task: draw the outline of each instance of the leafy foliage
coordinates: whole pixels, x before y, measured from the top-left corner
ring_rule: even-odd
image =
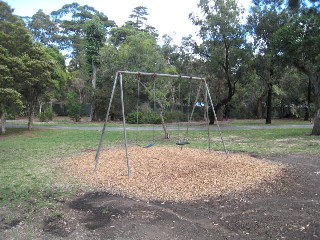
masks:
[[[203,41],[200,45],[196,47],[197,53],[204,59],[204,63],[206,66],[206,71],[211,83],[215,90],[216,101],[215,108],[218,112],[221,111],[222,107],[230,101],[235,93],[236,85],[240,80],[246,67],[246,62],[250,56],[245,41],[245,33],[244,28],[241,24],[241,16],[243,9],[239,8],[235,0],[223,0],[213,1],[205,0],[200,2],[199,6],[205,18],[202,19],[196,16],[190,16],[195,26],[199,26],[200,28],[199,34]],[[215,120],[211,117],[211,124]]]
[[[41,122],[47,122],[53,120],[54,114],[53,110],[50,106],[49,108],[47,108],[42,112],[38,114],[38,117]]]
[[[71,119],[77,122],[79,122],[81,118],[80,114],[81,112],[81,103],[80,103],[76,93],[74,92],[69,92],[67,96],[67,100],[66,105],[68,114]]]
[[[143,111],[134,111],[128,114],[126,118],[126,120],[128,123],[135,124],[157,124],[161,123],[161,119],[159,115],[154,112],[150,110],[145,110]],[[138,116],[138,120],[137,118]]]
[[[31,32],[35,41],[36,41],[46,46],[54,46],[56,43],[59,30],[58,25],[52,21],[51,22],[50,16],[45,14],[42,10],[38,10],[32,17],[27,19],[28,25],[27,25]]]

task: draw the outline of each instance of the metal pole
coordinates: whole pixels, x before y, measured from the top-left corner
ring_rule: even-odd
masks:
[[[95,164],[94,171],[96,171],[99,163],[99,158],[102,145],[103,140],[105,133],[106,128],[106,124],[108,120],[111,107],[117,82],[118,74],[118,72],[117,72],[115,77],[113,86],[111,96],[109,101],[109,105],[107,111],[104,124],[103,127],[102,132],[99,143],[95,158]]]
[[[127,167],[128,173],[128,177],[130,177],[130,164],[128,154],[127,136],[126,131],[126,123],[125,116],[124,101],[122,79],[122,75],[120,72],[120,81],[121,97],[122,110],[123,124],[124,136],[124,140],[126,155]]]
[[[190,117],[190,121],[192,118],[195,110],[196,104],[198,101],[199,96],[201,88],[201,84],[202,86],[201,81],[197,92],[197,93],[195,101],[193,105],[192,111]]]
[[[139,126],[139,113],[140,115],[139,108],[140,92],[139,76],[138,75],[137,84],[137,99],[136,114],[136,120],[137,128],[136,126],[137,134],[135,134],[136,136],[136,145],[138,144],[138,140]]]
[[[204,98],[205,96],[206,112],[207,123],[208,137],[208,149],[210,153],[211,151],[211,140],[210,131],[209,120],[210,122],[209,117],[209,112],[208,97],[208,93],[209,92],[205,91],[205,94]]]
[[[123,71],[119,71],[120,74],[129,74],[138,75],[155,76],[159,76],[166,77],[179,78],[190,79],[201,80],[205,80],[205,78],[197,77],[187,76],[177,75],[167,74],[153,73],[139,72]]]
[[[214,115],[215,120],[217,123],[218,128],[220,135],[221,140],[223,144],[224,149],[227,156],[228,158],[228,153],[226,149],[225,144],[223,139],[221,130],[219,124],[218,120],[217,119],[216,113],[214,108],[213,103],[211,96],[206,80],[204,80],[205,85],[209,98],[212,108]]]

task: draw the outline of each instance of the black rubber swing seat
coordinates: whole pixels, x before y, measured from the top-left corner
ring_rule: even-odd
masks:
[[[191,144],[187,141],[181,141],[183,142],[178,142],[175,144],[180,145],[184,145]]]
[[[155,143],[151,143],[147,145],[142,148],[149,148],[155,145]]]

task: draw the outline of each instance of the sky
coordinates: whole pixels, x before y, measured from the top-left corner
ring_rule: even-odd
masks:
[[[142,6],[147,7],[149,13],[148,20],[148,24],[156,28],[161,36],[168,33],[173,39],[175,44],[180,44],[182,37],[186,37],[190,34],[196,37],[197,29],[192,24],[188,17],[191,12],[199,12],[197,5],[200,0],[3,0],[6,2],[14,9],[15,9],[14,14],[22,16],[31,16],[41,9],[47,14],[49,14],[53,11],[60,9],[63,5],[75,2],[77,2],[81,5],[88,5],[93,7],[97,10],[104,13],[110,20],[114,20],[118,26],[120,26],[127,21],[134,8],[138,6]],[[251,1],[249,0],[238,0],[240,4],[247,9]]]

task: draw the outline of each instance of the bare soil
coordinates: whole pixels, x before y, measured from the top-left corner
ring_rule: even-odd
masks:
[[[185,201],[141,200],[133,196],[128,197],[124,194],[112,194],[111,192],[103,191],[80,193],[77,198],[69,202],[61,203],[60,210],[64,214],[50,217],[45,214],[32,222],[16,221],[6,228],[0,228],[0,239],[115,239],[120,240],[133,239],[320,239],[320,161],[319,157],[307,155],[277,156],[269,160],[275,163],[270,166],[286,166],[281,168],[281,175],[277,177],[275,181],[264,181],[250,188],[239,189],[208,197]],[[6,220],[0,219],[0,227]],[[271,162],[260,160],[267,164]]]

